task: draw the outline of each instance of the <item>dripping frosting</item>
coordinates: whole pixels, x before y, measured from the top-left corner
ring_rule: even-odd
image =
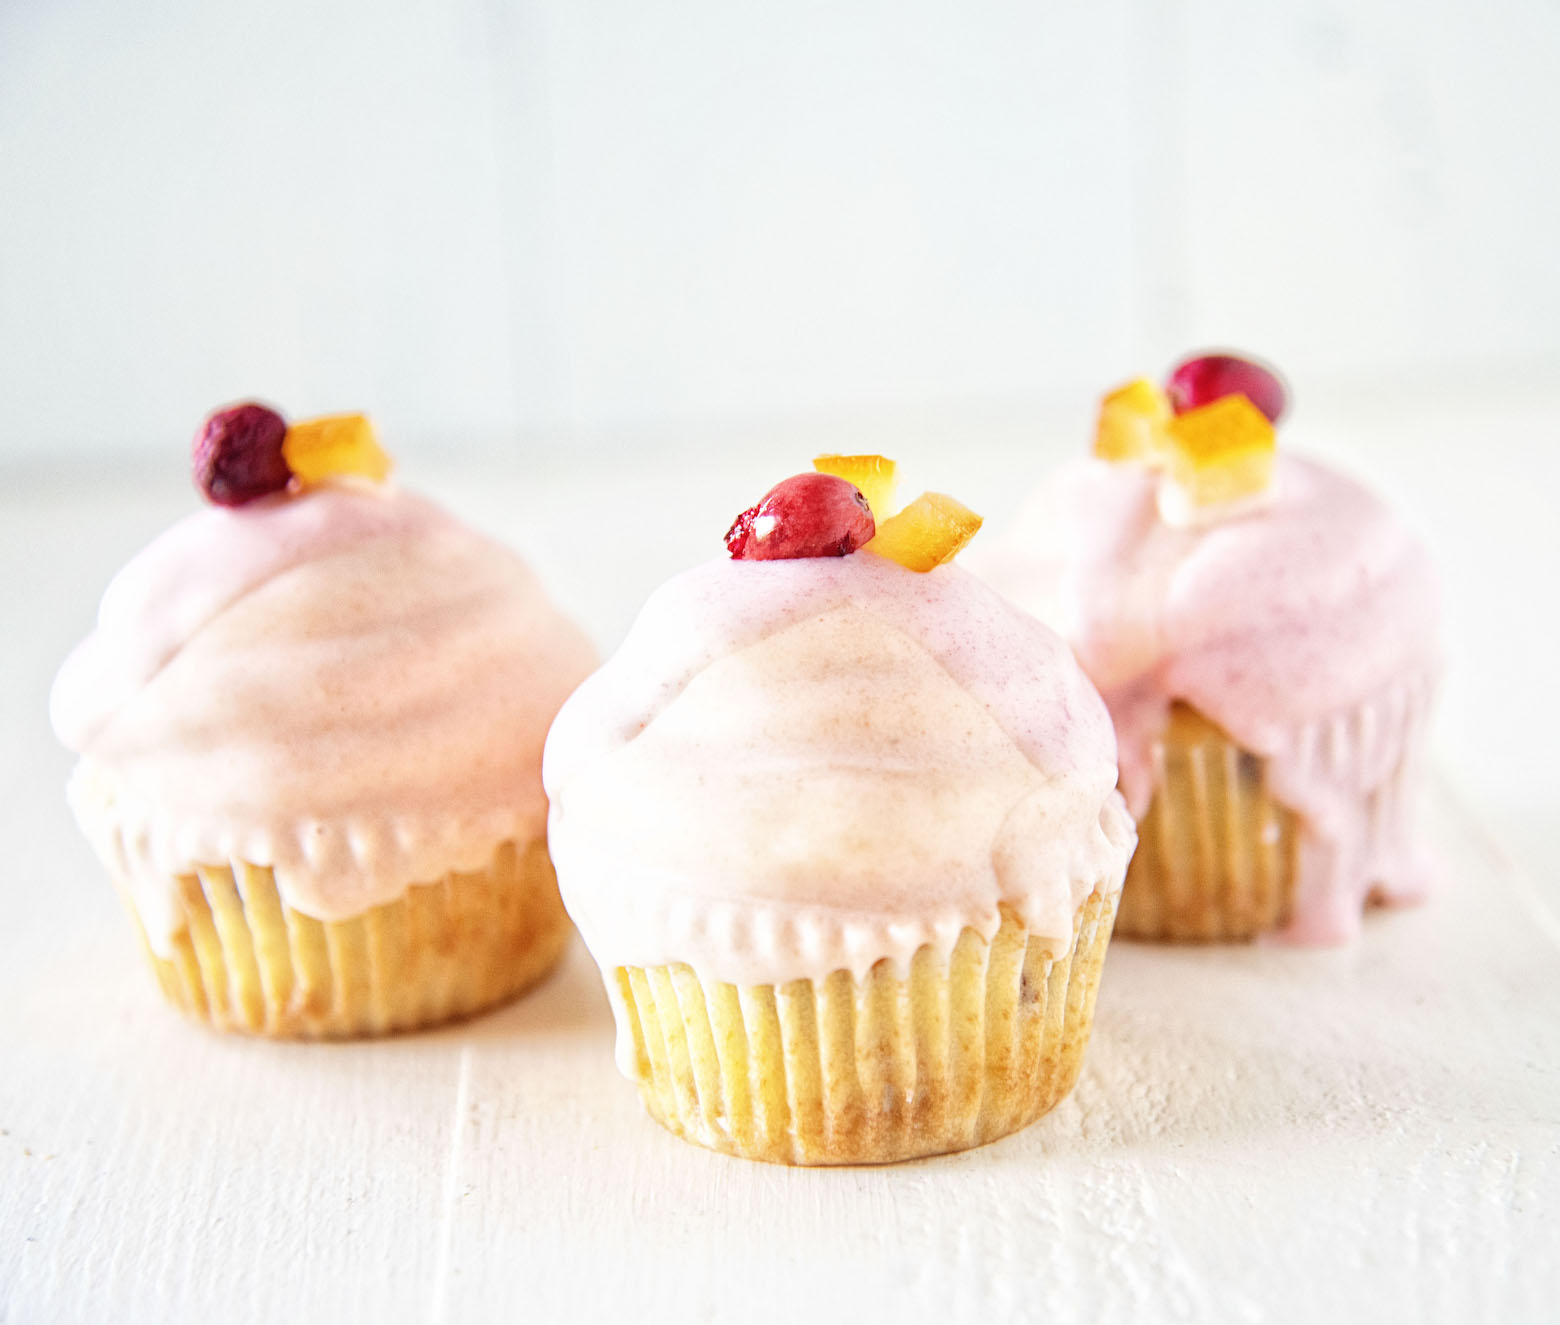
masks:
[[[713,561],[672,579],[650,598],[619,652],[566,702],[548,739],[543,772],[551,803],[550,840],[566,905],[602,969],[687,962],[705,978],[751,986],[867,969],[884,958],[902,968],[923,944],[946,952],[965,928],[994,935],[1004,906],[1061,950],[1070,942],[1073,912],[1095,887],[1118,888],[1136,835],[1117,793],[1114,739],[1105,707],[1058,637],[954,566],[918,574],[879,556],[770,561]]]
[[[481,868],[499,843],[541,836],[547,811],[538,773],[545,730],[558,705],[594,662],[589,642],[548,601],[530,571],[510,551],[460,524],[433,504],[390,487],[348,480],[231,509],[205,508],[167,530],[120,571],[103,596],[96,628],[65,662],[51,694],[51,717],[61,740],[81,756],[70,790],[77,816],[135,902],[154,946],[163,949],[179,923],[175,876],[237,860],[270,867],[286,903],[325,921],[353,916],[449,871]]]
[[[1266,760],[1271,792],[1304,819],[1294,914],[1282,938],[1304,942],[1335,942],[1355,932],[1365,900],[1411,901],[1423,894],[1425,868],[1413,844],[1408,806],[1383,803],[1414,765],[1439,661],[1435,580],[1423,547],[1380,501],[1355,481],[1297,456],[1278,456],[1271,489],[1258,506],[1197,527],[1175,527],[1159,517],[1158,476],[1139,467],[1088,459],[1069,464],[1038,492],[981,568],[993,586],[1061,631],[1104,696],[1117,729],[1123,792],[1139,818],[1153,796],[1153,752],[1176,701],[1187,704],[1221,727],[1239,746]]]

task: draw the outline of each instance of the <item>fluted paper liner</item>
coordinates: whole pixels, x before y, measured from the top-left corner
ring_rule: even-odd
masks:
[[[1126,938],[1182,942],[1240,941],[1283,929],[1295,918],[1297,887],[1305,858],[1303,817],[1275,798],[1270,762],[1236,745],[1221,729],[1190,708],[1177,705],[1164,735],[1152,749],[1155,794],[1139,826],[1139,845],[1127,871],[1116,932]],[[1384,768],[1384,779],[1362,783],[1352,790],[1362,856],[1321,860],[1328,869],[1358,870],[1391,846],[1406,841],[1418,764],[1414,756],[1428,701],[1428,681],[1388,710],[1367,706],[1316,725],[1305,745],[1310,763],[1337,778],[1355,778],[1365,765]]]
[[[1150,807],[1138,826],[1139,842],[1127,873],[1117,920],[1117,933],[1128,938],[1171,941],[1244,940],[1282,927],[1291,912],[1298,859],[1299,817],[1270,797],[1264,762],[1235,745],[1209,723],[1180,722],[1153,747],[1155,790]]]
[[[1006,906],[998,932],[989,942],[966,928],[947,958],[924,946],[913,956],[907,977],[883,960],[859,979],[841,969],[824,980],[746,987],[702,981],[690,966],[617,967],[607,975],[608,991],[644,1102],[655,1119],[685,1139],[728,1154],[786,1164],[884,1163],[974,1147],[1017,1131],[1050,1110],[1072,1089],[1080,1070],[1119,891],[1115,886],[1095,890],[1076,912],[1072,948],[1055,958],[1052,942],[1032,938]]]
[[[343,921],[328,922],[302,914],[281,901],[271,870],[240,861],[177,877],[178,899],[184,922],[166,958],[155,953],[128,898],[146,953],[167,999],[193,1018],[221,1029],[290,1038],[342,1038],[416,1029],[469,1015],[514,996],[547,973],[561,952],[569,931],[545,842],[539,839],[526,844],[504,843],[482,871],[449,873],[435,882],[411,886],[401,898]]]

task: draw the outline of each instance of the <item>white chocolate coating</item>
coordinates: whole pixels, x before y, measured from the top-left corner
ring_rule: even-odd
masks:
[[[425,501],[384,486],[344,482],[231,510],[203,509],[167,531],[125,567],[105,592],[97,628],[65,662],[50,701],[59,737],[82,756],[70,791],[78,819],[138,907],[154,947],[165,945],[177,923],[171,877],[238,859],[273,868],[284,901],[325,921],[356,915],[450,871],[480,868],[500,843],[542,835],[546,812],[539,767],[546,729],[561,702],[595,660],[586,638],[554,609],[520,559]]]
[[[1157,477],[1141,468],[1089,459],[1067,466],[1038,492],[980,568],[990,583],[1063,633],[1110,706],[1120,744],[1121,786],[1135,815],[1146,811],[1153,792],[1153,750],[1175,701],[1184,701],[1219,725],[1243,748],[1266,759],[1273,795],[1305,819],[1295,913],[1281,939],[1336,943],[1356,933],[1365,900],[1410,901],[1422,895],[1426,871],[1412,839],[1410,806],[1394,806],[1391,816],[1371,802],[1415,762],[1439,662],[1435,578],[1423,548],[1381,502],[1357,483],[1306,460],[1281,454],[1266,500],[1217,521],[1186,528],[1165,523],[1156,502]]]
[[[990,937],[1000,925],[999,903],[1012,907],[1033,933],[1070,943],[1073,912],[1095,886],[1118,887],[1136,836],[1115,787],[1115,748],[1107,711],[1059,638],[954,566],[919,575],[881,557],[860,553],[845,557],[766,562],[716,560],[676,577],[652,595],[619,652],[566,702],[548,739],[543,773],[551,803],[550,840],[565,902],[602,969],[686,961],[704,978],[751,986],[867,969],[884,958],[902,968],[924,943],[946,953],[966,926]]]

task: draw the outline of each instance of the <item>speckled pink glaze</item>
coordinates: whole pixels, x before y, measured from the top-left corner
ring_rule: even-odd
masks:
[[[51,721],[61,742],[78,753],[85,752],[104,727],[205,623],[250,591],[292,567],[389,533],[412,538],[449,519],[431,503],[388,487],[347,480],[299,497],[282,493],[236,507],[206,506],[177,522],[152,541],[111,580],[100,602],[95,630],[67,658],[51,692]]]
[[[1032,500],[980,569],[1000,591],[1060,629],[1107,701],[1118,735],[1122,788],[1135,815],[1145,812],[1153,793],[1153,751],[1174,701],[1183,701],[1217,723],[1243,748],[1266,759],[1272,794],[1305,820],[1294,917],[1279,939],[1308,943],[1339,942],[1355,934],[1366,899],[1405,903],[1422,896],[1427,871],[1412,837],[1412,815],[1393,790],[1410,781],[1438,668],[1436,582],[1424,548],[1375,496],[1353,481],[1307,460],[1281,455],[1265,502],[1198,528],[1174,527],[1161,518],[1156,500],[1159,477],[1138,467],[1085,459],[1063,469]]]
[[[180,924],[175,876],[239,860],[272,868],[283,900],[305,914],[336,921],[395,899],[410,885],[483,866],[500,843],[542,836],[546,812],[539,765],[546,730],[560,703],[595,662],[588,640],[554,608],[519,558],[427,502],[386,485],[344,481],[231,509],[205,508],[170,528],[124,567],[104,594],[96,628],[63,665],[50,699],[55,731],[81,758],[71,784],[72,808],[106,864],[135,902],[152,945],[162,952]]]
[[[947,952],[964,928],[995,934],[1002,904],[1012,906],[1033,933],[1070,943],[1073,912],[1095,886],[1118,887],[1136,836],[1117,792],[1114,739],[1105,706],[1058,637],[955,566],[919,575],[881,557],[860,553],[840,558],[759,562],[716,560],[675,578],[652,595],[619,652],[565,703],[548,738],[543,775],[552,805],[549,836],[565,902],[602,968],[687,961],[704,977],[748,986],[864,970],[886,958],[902,968],[923,944]]]

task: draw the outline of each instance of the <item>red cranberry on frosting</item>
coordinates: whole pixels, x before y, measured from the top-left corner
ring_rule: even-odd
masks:
[[[288,425],[278,412],[257,403],[247,402],[210,414],[197,434],[193,444],[193,472],[196,485],[211,503],[233,508],[286,488],[293,475],[282,453]]]
[[[861,492],[846,480],[827,474],[815,472],[796,475],[775,485],[756,505],[740,513],[724,539],[733,559],[764,560],[840,557],[855,551],[874,536],[875,524],[871,509]]]
[[[1282,379],[1271,369],[1257,361],[1233,354],[1202,354],[1182,361],[1170,374],[1165,389],[1176,414],[1181,414],[1231,395],[1243,395],[1274,424],[1286,410],[1287,395]]]

